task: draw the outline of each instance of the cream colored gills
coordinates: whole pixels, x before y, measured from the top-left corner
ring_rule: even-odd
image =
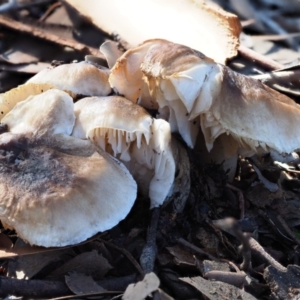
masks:
[[[117,96],[109,97],[91,97],[82,99],[75,104],[75,110],[76,120],[72,136],[82,138],[88,138],[92,140],[104,150],[118,158],[126,165],[137,181],[140,189],[149,195],[151,202],[151,207],[155,207],[161,205],[166,198],[173,184],[175,172],[175,164],[170,145],[171,139],[171,133],[169,124],[163,120],[157,120],[152,118],[143,108],[124,98]]]

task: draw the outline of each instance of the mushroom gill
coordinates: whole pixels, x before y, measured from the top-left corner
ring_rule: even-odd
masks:
[[[126,99],[118,96],[113,96],[109,97],[90,97],[82,99],[75,104],[74,108],[75,110],[76,120],[72,136],[83,139],[88,138],[92,140],[102,149],[113,155],[122,161],[128,168],[133,176],[137,181],[140,188],[144,194],[149,195],[151,202],[151,207],[155,207],[161,205],[166,198],[173,184],[175,173],[175,164],[170,145],[171,141],[171,137],[170,126],[166,121],[153,119],[141,106],[137,105]]]

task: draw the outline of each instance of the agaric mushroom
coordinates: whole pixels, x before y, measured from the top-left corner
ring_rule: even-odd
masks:
[[[100,69],[93,65],[86,62],[80,62],[78,63],[65,64],[50,68],[45,69],[41,71],[27,81],[27,83],[44,84],[48,84],[57,88],[65,91],[69,93],[74,97],[78,95],[83,96],[106,96],[111,92],[111,88],[108,82],[109,70],[105,69],[106,68]]]
[[[108,82],[109,70],[105,69],[100,69],[86,62],[82,62],[78,63],[66,64],[42,70],[30,79],[24,84],[5,93],[0,94],[0,120],[19,102],[24,100],[31,96],[40,94],[52,88],[63,90],[68,93],[74,98],[78,96],[103,96],[107,95],[111,92],[111,88]]]
[[[171,140],[170,126],[166,121],[154,119],[141,107],[124,98],[117,96],[109,97],[91,97],[82,99],[75,104],[75,110],[76,120],[72,136],[83,139],[88,138],[92,140],[104,150],[121,160],[128,168],[144,193],[149,194],[151,202],[151,207],[156,207],[162,204],[166,198],[174,182],[175,170],[175,164],[170,144]]]
[[[55,89],[51,89],[38,95],[30,96],[25,100],[20,102],[9,112],[5,116],[2,120],[2,123],[7,125],[10,132],[16,134],[27,134],[32,136],[35,138],[57,134],[63,134],[70,135],[72,131],[75,121],[75,116],[73,111],[74,107],[73,99],[65,92]]]
[[[169,122],[173,131],[178,131],[189,146],[194,147],[199,128],[200,120],[191,118],[192,111],[194,104],[196,98],[201,96],[205,99],[201,103],[201,109],[204,110],[208,109],[212,101],[210,92],[217,96],[219,89],[219,85],[216,85],[215,78],[220,71],[220,67],[201,53],[188,47],[176,44],[163,40],[150,40],[137,47],[126,52],[117,62],[115,66],[111,71],[109,79],[110,83],[115,90],[121,94],[129,95],[129,99],[149,108],[155,108],[158,106],[161,117],[166,118]],[[133,64],[132,62],[136,57],[140,58]],[[137,75],[132,77],[132,73]]]
[[[116,225],[127,216],[136,198],[137,186],[134,180],[125,166],[108,154],[98,149],[89,141],[85,141],[68,136],[72,129],[75,119],[72,98],[65,92],[53,89],[37,96],[32,97],[19,104],[3,119],[8,125],[9,132],[0,133],[0,219],[7,226],[15,229],[20,237],[32,244],[48,247],[53,246],[63,246],[80,242],[101,231],[109,229]],[[23,124],[24,132],[22,132],[21,124]]]
[[[53,88],[53,86],[48,84],[28,84],[24,85],[20,85],[19,87],[11,89],[11,90],[5,93],[0,94],[0,120],[18,103],[26,99],[30,96],[38,95],[39,94],[43,92],[52,88]]]
[[[166,41],[156,40],[147,41],[140,46],[130,50],[120,57],[115,66],[111,71],[110,80],[112,87],[122,94],[132,94],[131,101],[142,100],[145,83],[153,99],[157,101],[160,113],[170,120],[172,131],[178,131],[189,146],[194,146],[198,128],[197,124],[200,121],[207,149],[211,151],[214,141],[222,134],[229,134],[238,142],[240,149],[255,152],[261,149],[265,151],[272,149],[282,152],[290,153],[296,149],[300,148],[300,137],[297,131],[297,126],[300,121],[300,106],[292,100],[258,81],[237,73],[222,65],[216,63],[199,52],[188,47]],[[197,122],[195,127],[189,126],[189,122]],[[134,57],[140,58],[133,64]]]

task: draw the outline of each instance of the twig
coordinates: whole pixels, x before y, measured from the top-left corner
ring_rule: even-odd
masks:
[[[210,259],[214,261],[220,261],[219,259],[213,256],[194,245],[190,243],[182,238],[179,238],[178,241],[178,243],[188,248],[189,248],[195,252],[201,255],[205,255],[206,256]]]
[[[0,297],[4,297],[8,295],[22,296],[28,298],[49,298],[66,296],[72,293],[64,282],[56,281],[34,280],[21,280],[13,278],[8,278],[0,277]],[[117,278],[107,279],[96,281],[100,286],[108,290],[117,290],[124,291],[129,284],[136,282],[136,274],[126,276]]]
[[[131,254],[130,252],[125,249],[118,247],[115,245],[109,242],[102,239],[97,239],[100,241],[110,247],[124,254],[134,266],[139,273],[143,276],[144,276],[144,272],[140,265],[139,264]]]
[[[242,272],[237,273],[231,272],[219,271],[213,270],[206,273],[205,273],[203,277],[208,279],[211,280],[215,280],[223,282],[239,287],[243,286],[245,282],[246,273]]]
[[[22,33],[25,33],[30,35],[47,41],[52,42],[61,46],[69,47],[76,50],[81,52],[84,54],[90,54],[101,57],[105,59],[98,49],[93,48],[80,43],[75,41],[70,40],[65,38],[61,38],[58,36],[48,32],[43,31],[43,30],[33,26],[19,22],[9,18],[0,15],[0,25],[4,26]]]
[[[55,2],[57,3],[53,3],[46,11],[39,19],[38,22],[41,22],[45,21],[45,20],[56,8],[61,7],[62,4],[59,2]]]
[[[246,47],[242,45],[240,45],[238,50],[241,56],[245,57],[245,58],[255,62],[265,68],[271,70],[283,69],[284,67],[283,65],[265,56]]]
[[[281,225],[289,236],[299,245],[300,245],[300,239],[298,238],[297,237],[295,233],[293,232],[285,221],[281,216],[282,215],[277,215],[276,217],[278,221],[279,221]]]
[[[268,73],[251,76],[251,77],[261,81],[270,85],[270,84],[292,82],[299,81],[300,74],[300,70],[295,70],[293,71],[286,71],[270,72]]]
[[[288,270],[278,262],[270,255],[266,252],[262,246],[253,238],[251,237],[249,240],[249,244],[252,252],[253,252],[258,256],[269,263],[271,265],[277,269],[283,272],[285,272]]]
[[[102,292],[91,293],[81,294],[74,295],[59,297],[49,299],[52,300],[61,300],[76,299],[84,297],[102,296],[109,295],[121,294],[124,292],[120,291],[104,291]]]
[[[245,203],[243,193],[240,189],[236,187],[231,184],[227,183],[226,186],[228,188],[232,190],[237,192],[238,194],[239,201],[240,215],[240,219],[243,219],[244,218],[245,210]]]

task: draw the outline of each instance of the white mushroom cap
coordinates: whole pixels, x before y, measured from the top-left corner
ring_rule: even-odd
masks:
[[[151,109],[157,108],[157,103],[151,97],[146,83],[143,79],[143,74],[140,67],[148,50],[151,45],[163,42],[163,40],[150,40],[137,47],[130,49],[123,54],[116,62],[111,71],[109,78],[109,82],[113,89],[119,94],[130,100],[135,103],[140,101],[144,101],[144,107]]]
[[[21,85],[16,88],[14,88],[9,91],[5,93],[0,94],[0,120],[18,103],[26,99],[30,96],[37,95],[52,88],[53,88],[53,86],[48,84],[35,84],[31,84]]]
[[[65,134],[70,135],[72,131],[75,121],[75,116],[73,111],[74,107],[73,100],[67,93],[56,89],[52,89],[35,96],[31,96],[25,100],[20,102],[2,119],[2,123],[7,125],[10,132],[17,134],[27,134],[29,133],[36,137],[40,137],[46,134],[48,135],[59,134]]]
[[[86,62],[80,62],[78,63],[66,64],[62,65],[52,68],[48,68],[41,71],[26,82],[28,83],[49,84],[61,90],[63,90],[75,96],[77,95],[92,96],[103,96],[107,95],[111,92],[111,88],[108,82],[109,70],[100,69]]]
[[[174,180],[175,170],[175,163],[170,146],[171,136],[170,127],[168,123],[163,120],[158,120],[154,119],[141,107],[124,98],[116,96],[110,97],[95,97],[85,98],[79,101],[75,104],[75,108],[76,121],[72,135],[81,138],[89,138],[104,150],[115,156],[125,163],[143,191],[148,193],[151,201],[151,207],[156,207],[163,203],[170,190]]]
[[[74,138],[74,145],[77,150],[77,154],[73,155],[71,149],[66,153],[50,148],[49,145],[42,146],[28,140],[21,139],[16,135],[5,133],[0,136],[0,147],[2,151],[0,157],[0,219],[17,231],[18,235],[29,243],[46,247],[72,245],[80,242],[92,236],[98,232],[110,229],[127,216],[136,198],[137,188],[136,184],[129,172],[120,162],[105,153],[101,155],[95,151],[92,144],[90,144],[91,154],[87,156],[86,149],[84,149],[84,157],[78,154],[78,147]],[[11,159],[7,159],[12,152],[15,156]]]

